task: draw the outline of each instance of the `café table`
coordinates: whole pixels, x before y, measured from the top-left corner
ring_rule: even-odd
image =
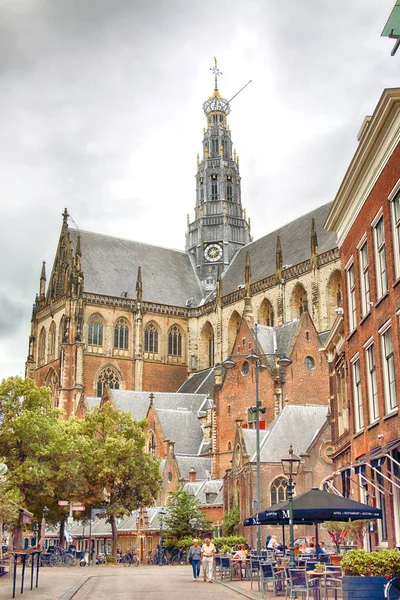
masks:
[[[314,596],[315,600],[320,600],[321,596],[320,592],[321,588],[320,585],[322,578],[324,578],[326,574],[324,569],[324,571],[307,570],[308,583],[312,583],[312,587],[314,592]]]

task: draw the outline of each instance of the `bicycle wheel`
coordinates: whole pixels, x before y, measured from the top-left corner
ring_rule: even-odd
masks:
[[[65,567],[71,567],[73,563],[73,556],[70,554],[65,554],[64,558],[63,563]]]
[[[123,565],[126,567],[130,567],[132,563],[131,558],[127,555],[125,555],[122,560]]]
[[[58,556],[57,555],[51,554],[49,558],[49,566],[58,566],[59,562],[58,560]]]
[[[400,598],[400,578],[399,576],[395,576],[390,580],[386,586],[385,591],[385,597],[389,600],[399,600]]]
[[[132,560],[132,563],[134,567],[138,567],[140,563],[139,558],[136,556],[134,556]]]

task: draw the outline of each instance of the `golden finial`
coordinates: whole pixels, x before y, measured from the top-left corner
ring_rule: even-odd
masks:
[[[203,135],[206,131],[206,128],[203,127]]]
[[[218,77],[222,75],[222,73],[218,68],[217,64],[217,60],[215,56],[214,57],[214,66],[210,68],[214,75],[214,82],[215,80],[214,87],[214,91],[218,92]]]
[[[200,160],[199,153],[197,153],[197,165],[199,165]]]
[[[239,166],[239,155],[237,155],[237,163]]]
[[[246,208],[243,209],[244,220],[246,220]]]
[[[236,163],[236,149],[234,149],[234,160]]]
[[[201,203],[200,206],[199,210],[200,216],[203,216],[203,206]]]
[[[248,224],[249,230],[251,227],[251,219],[252,218],[248,217]]]
[[[227,212],[226,202],[223,202],[222,207],[222,212],[224,216],[225,214],[226,216]]]
[[[208,158],[209,153],[208,148],[206,145],[205,150],[205,158]]]
[[[223,156],[224,155],[224,151],[222,143],[221,143],[219,152],[220,156]]]
[[[187,213],[187,226],[189,226],[190,220],[189,213]]]

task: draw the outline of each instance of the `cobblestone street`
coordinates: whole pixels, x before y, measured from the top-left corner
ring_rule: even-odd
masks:
[[[243,598],[243,596],[218,583],[209,584],[202,581],[193,582],[190,566],[165,567],[153,566],[141,566],[137,568],[125,568],[121,566],[98,566],[89,568],[43,568],[40,572],[39,589],[30,590],[30,572],[26,572],[24,594],[20,595],[20,571],[18,571],[16,598],[31,600],[95,600],[140,600],[144,597],[148,600],[187,600],[193,595],[199,600],[230,600]],[[0,579],[0,600],[7,600],[12,598],[12,578],[8,575]]]

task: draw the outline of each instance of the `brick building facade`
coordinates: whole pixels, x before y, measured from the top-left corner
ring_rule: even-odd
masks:
[[[373,547],[393,547],[400,539],[400,435],[398,414],[400,343],[399,327],[400,309],[400,88],[384,90],[372,116],[365,119],[359,135],[359,145],[340,187],[325,225],[338,233],[342,264],[343,314],[339,314],[326,343],[326,350],[330,363],[333,436],[335,444],[334,467],[337,474],[332,483],[345,495],[371,503],[383,509],[384,518],[378,523],[371,537]]]

